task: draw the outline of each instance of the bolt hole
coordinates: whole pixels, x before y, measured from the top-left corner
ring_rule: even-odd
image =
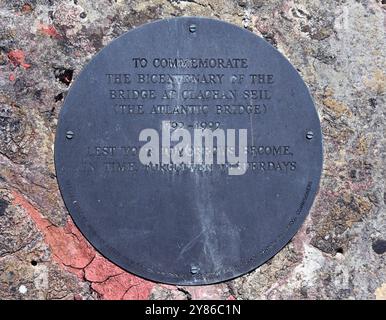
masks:
[[[37,264],[38,264],[36,260],[32,260],[31,263],[32,266],[37,266]]]
[[[336,253],[338,253],[343,254],[344,252],[343,248],[341,247],[340,247],[336,249]]]

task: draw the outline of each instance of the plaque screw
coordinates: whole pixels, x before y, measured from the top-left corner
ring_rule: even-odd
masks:
[[[191,265],[190,271],[192,275],[193,273],[193,275],[198,273],[199,271],[199,267],[198,267],[194,265],[192,267]]]
[[[313,138],[314,134],[312,131],[308,131],[306,134],[306,138],[309,140],[311,140]]]
[[[72,139],[74,134],[72,131],[67,131],[66,134],[66,138],[68,139]]]
[[[191,33],[195,33],[197,29],[196,25],[194,24],[193,24],[189,26],[189,30]]]

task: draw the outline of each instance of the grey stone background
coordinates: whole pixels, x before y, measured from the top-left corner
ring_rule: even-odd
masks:
[[[385,133],[386,123],[385,94],[386,88],[385,47],[386,4],[385,0],[339,0],[335,1],[275,0],[214,0],[149,0],[139,1],[117,0],[0,0],[0,299],[194,299],[198,298],[251,299],[386,299],[386,246]],[[154,284],[131,275],[105,261],[87,243],[72,223],[59,195],[53,162],[53,144],[58,114],[71,83],[94,54],[119,35],[141,24],[161,18],[186,15],[205,16],[223,20],[244,27],[269,41],[297,68],[313,95],[321,121],[324,138],[324,167],[320,190],[308,219],[292,241],[275,257],[252,273],[223,284],[199,287],[177,287]]]

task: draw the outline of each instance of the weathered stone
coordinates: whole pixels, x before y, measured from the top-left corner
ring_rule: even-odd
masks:
[[[4,0],[0,7],[0,299],[132,299],[141,298],[164,299],[228,298],[245,299],[257,298],[262,299],[322,299],[385,298],[386,268],[383,242],[386,234],[386,192],[384,182],[386,175],[385,93],[386,89],[385,24],[386,7],[381,0],[314,1],[295,0],[246,1],[218,0],[172,1],[168,0],[66,1],[26,1]],[[320,115],[324,138],[324,169],[319,193],[309,217],[294,239],[276,256],[255,271],[225,284],[197,288],[165,286],[142,280],[121,270],[96,253],[72,223],[62,202],[56,181],[53,159],[53,144],[58,113],[69,88],[86,64],[99,50],[121,34],[144,23],[157,19],[184,15],[206,16],[234,23],[263,37],[285,55],[297,69],[309,87]]]

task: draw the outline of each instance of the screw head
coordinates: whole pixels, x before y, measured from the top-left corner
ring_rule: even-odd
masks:
[[[193,275],[198,273],[199,271],[199,267],[194,265],[192,265],[190,271]]]
[[[74,135],[75,134],[71,131],[67,131],[66,134],[66,138],[68,139],[72,139]]]
[[[197,29],[197,26],[195,24],[191,24],[189,27],[189,30],[191,33],[195,33]]]
[[[312,131],[308,131],[306,134],[306,138],[309,140],[311,140],[313,138],[314,134]]]

